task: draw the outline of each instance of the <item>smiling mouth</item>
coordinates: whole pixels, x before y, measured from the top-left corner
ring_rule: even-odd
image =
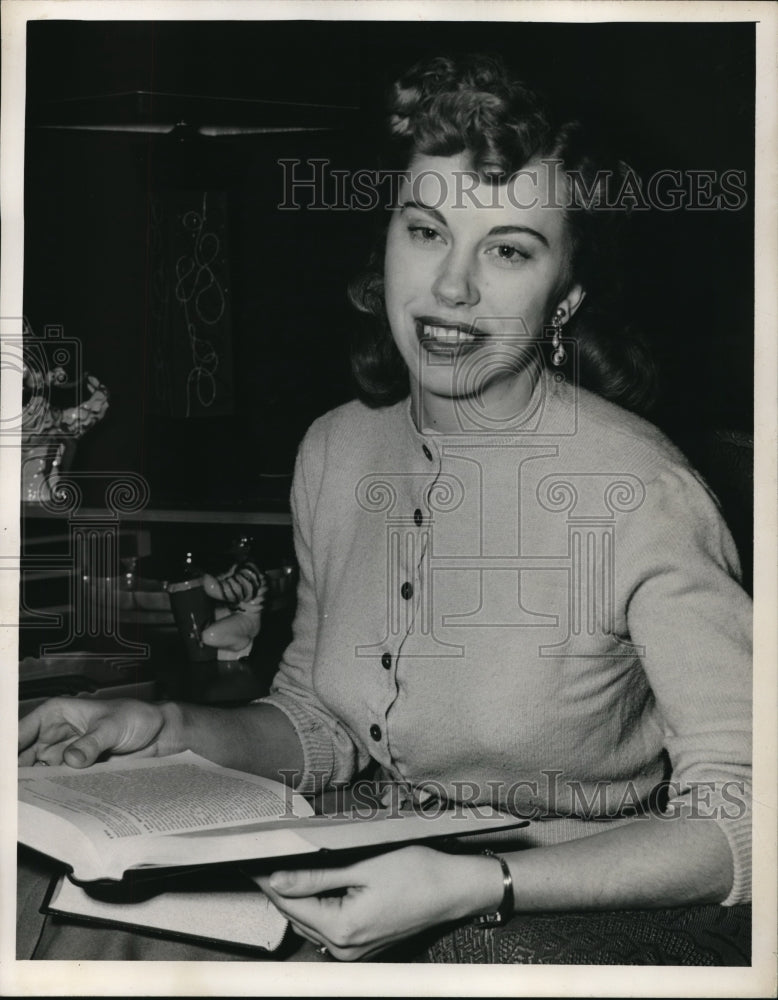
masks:
[[[442,348],[448,350],[475,345],[485,337],[484,333],[473,326],[467,325],[444,323],[438,320],[423,317],[416,320],[416,329],[417,335],[422,345],[428,349]]]

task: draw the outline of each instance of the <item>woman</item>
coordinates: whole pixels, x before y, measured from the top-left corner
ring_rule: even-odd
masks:
[[[342,868],[274,873],[263,885],[300,934],[342,960],[371,956],[418,933],[478,916],[566,912],[728,907],[749,900],[750,606],[737,581],[737,554],[711,495],[681,455],[651,424],[577,385],[578,350],[605,394],[635,402],[637,368],[603,361],[614,349],[596,338],[597,307],[608,291],[607,259],[622,212],[606,209],[616,174],[603,172],[575,126],[554,129],[535,97],[489,60],[436,60],[413,70],[395,86],[389,125],[405,171],[386,235],[383,277],[367,277],[354,292],[358,306],[378,322],[355,351],[362,398],[322,417],[309,431],[299,450],[292,499],[300,581],[295,633],[268,698],[240,710],[56,700],[31,713],[20,725],[20,760],[87,766],[103,751],[171,753],[188,747],[222,764],[270,775],[287,774],[305,794],[349,783],[370,767],[415,797],[500,803],[534,820],[492,855],[411,846]],[[214,629],[214,644],[229,643],[230,619]]]

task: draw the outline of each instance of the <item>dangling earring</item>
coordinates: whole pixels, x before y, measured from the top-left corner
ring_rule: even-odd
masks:
[[[564,364],[567,356],[564,348],[561,343],[561,332],[563,327],[565,314],[561,307],[556,310],[552,322],[554,331],[552,341],[552,346],[553,350],[551,358],[553,365],[558,367]]]

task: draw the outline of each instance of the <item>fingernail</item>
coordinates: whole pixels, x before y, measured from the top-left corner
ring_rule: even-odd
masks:
[[[67,754],[71,759],[78,763],[82,763],[86,760],[86,756],[80,749],[76,748],[68,748]]]

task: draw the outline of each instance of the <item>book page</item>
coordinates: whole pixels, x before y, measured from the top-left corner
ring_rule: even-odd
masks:
[[[71,822],[95,839],[119,840],[130,837],[236,826],[310,813],[307,803],[277,782],[221,767],[189,752],[167,758],[138,759],[96,765],[82,771],[65,766],[47,769],[42,775],[40,768],[24,768],[19,771],[19,801],[55,814]],[[20,828],[20,838],[25,843],[24,831]]]
[[[99,898],[63,877],[53,892],[49,907],[53,911],[119,924],[170,932],[174,934],[253,947],[271,951],[279,947],[287,926],[287,920],[249,877],[237,872],[228,874],[219,872],[219,886],[208,885],[208,875],[172,880],[170,886],[147,897],[112,897]]]

